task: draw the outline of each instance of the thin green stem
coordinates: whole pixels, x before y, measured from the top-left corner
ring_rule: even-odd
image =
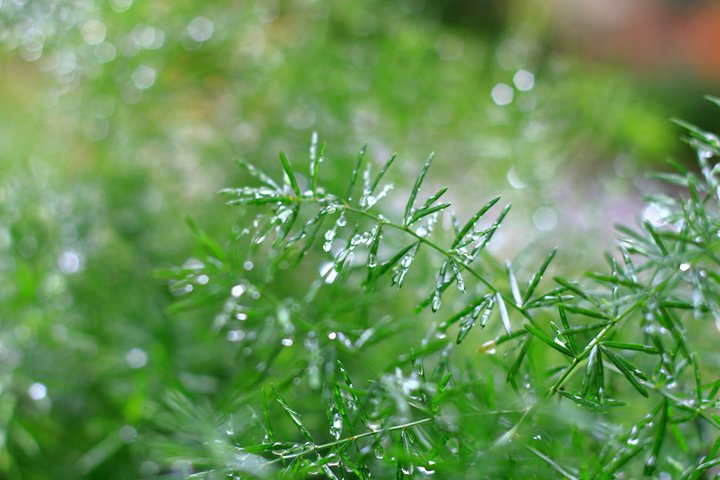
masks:
[[[415,421],[382,429],[368,431],[360,434],[355,435],[318,445],[313,445],[303,451],[290,455],[282,455],[278,458],[267,463],[270,464],[277,463],[289,458],[293,458],[313,453],[347,443],[357,441],[365,438],[387,433],[394,431],[406,429],[433,422],[433,418],[426,418]]]

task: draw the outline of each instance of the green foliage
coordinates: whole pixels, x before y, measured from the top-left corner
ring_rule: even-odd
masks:
[[[233,241],[221,256],[210,251],[195,275],[207,275],[209,284],[187,295],[198,302],[218,300],[224,306],[216,326],[238,345],[242,388],[230,393],[232,408],[221,408],[218,415],[249,411],[242,429],[228,429],[224,440],[237,452],[231,461],[210,463],[201,450],[183,457],[196,467],[193,478],[219,478],[225,475],[296,478],[419,478],[434,474],[441,478],[668,478],[703,478],[718,461],[718,379],[713,350],[716,324],[720,323],[720,294],[717,251],[720,226],[717,172],[708,162],[720,153],[716,136],[689,126],[690,141],[699,159],[700,175],[685,171],[673,177],[688,189],[675,197],[651,197],[649,201],[662,205],[662,215],[644,222],[638,230],[619,226],[618,255],[607,254],[607,271],[589,273],[579,281],[547,277],[557,250],[551,251],[534,271],[519,276],[510,261],[503,270],[485,248],[504,220],[507,208],[488,219],[500,198],[489,200],[461,227],[447,204],[436,204],[446,188],[418,203],[434,155],[425,162],[406,198],[383,200],[389,188],[378,189],[395,155],[373,176],[362,149],[347,190],[325,187],[318,173],[317,140],[314,135],[308,173],[281,154],[284,182],[279,184],[254,167],[250,168],[257,185],[223,190],[229,204],[256,215],[253,221],[241,221],[242,237],[256,245],[256,269],[251,280]],[[297,267],[320,272],[299,297],[285,294]],[[414,289],[417,308],[401,303],[388,307],[398,297],[391,285]],[[178,282],[188,274],[178,269]]]
[[[584,398],[608,384],[641,398],[601,347],[631,362],[651,380],[648,363],[658,349],[651,340],[614,338],[595,348],[592,379],[564,393],[562,415],[553,416],[550,402],[533,417],[546,443],[473,460],[463,440],[470,447],[492,443],[516,422],[556,363],[568,357],[522,327],[523,311],[536,317],[539,335],[560,338],[575,356],[609,316],[599,306],[571,304],[577,283],[551,284],[551,276],[575,271],[576,258],[594,250],[585,238],[559,227],[563,248],[542,267],[545,249],[533,244],[510,263],[496,261],[486,250],[504,251],[513,238],[536,235],[503,222],[509,210],[493,203],[473,221],[473,214],[495,193],[516,202],[511,220],[528,226],[523,215],[552,205],[557,188],[578,174],[584,178],[576,192],[593,183],[629,189],[637,167],[675,152],[669,111],[685,118],[691,94],[678,95],[678,110],[667,110],[645,85],[614,69],[567,58],[519,23],[490,38],[440,22],[434,15],[447,7],[420,1],[256,0],[201,2],[0,0],[0,231],[0,478],[177,478],[197,472],[234,470],[240,476],[282,473],[290,464],[268,450],[249,451],[251,446],[277,442],[278,452],[309,441],[277,399],[295,412],[316,446],[339,442],[302,455],[293,468],[309,468],[308,460],[343,475],[327,456],[337,453],[348,466],[365,460],[356,450],[377,440],[384,459],[367,459],[372,471],[384,475],[394,456],[410,469],[407,451],[430,462],[442,459],[445,470],[471,476],[467,468],[553,477],[545,459],[575,465],[569,455],[587,446],[579,432],[572,450],[564,442],[567,432],[591,421],[567,398]],[[710,336],[699,321],[686,328],[707,343],[692,352],[704,383],[715,367]],[[250,184],[261,197],[253,204],[224,209],[216,189]],[[688,456],[701,448],[685,426],[676,427],[670,414],[661,457],[672,438]],[[404,215],[413,183],[430,146],[440,152]],[[321,212],[329,193],[367,214]],[[603,425],[633,425],[640,415],[631,402]],[[439,413],[403,412],[401,406],[424,394]],[[501,82],[514,93],[512,103],[497,106],[490,92]],[[314,129],[322,132],[333,152],[314,136],[307,160],[296,153]],[[450,437],[436,455],[424,437],[442,429]],[[635,247],[658,251],[658,242],[644,231]],[[276,191],[298,199],[273,213]],[[675,242],[655,226],[655,236],[672,256]],[[712,471],[718,447],[707,449],[702,469]],[[637,287],[634,281],[617,277],[618,293]],[[526,189],[509,190],[509,167]],[[613,178],[608,163],[616,156],[622,179]],[[250,159],[267,174],[247,163],[231,168],[234,157]],[[665,176],[687,189],[687,174]],[[340,439],[335,438],[336,412],[343,419]],[[590,277],[612,284],[612,272]],[[437,217],[432,236],[419,237]],[[287,152],[287,166],[277,160],[277,151]],[[369,143],[357,157],[348,150]],[[689,299],[667,301],[680,309]],[[652,400],[656,394],[638,379]],[[402,151],[395,158],[385,145]],[[238,219],[228,233],[228,217]]]

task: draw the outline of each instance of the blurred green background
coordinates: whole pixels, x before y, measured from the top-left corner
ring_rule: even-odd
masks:
[[[670,159],[692,162],[669,117],[708,126],[713,110],[701,102],[702,93],[715,93],[720,75],[712,46],[720,15],[710,2],[638,2],[633,10],[619,2],[584,1],[587,11],[566,2],[401,0],[352,2],[325,0],[208,2],[174,1],[0,0],[0,443],[0,478],[151,478],[164,468],[136,439],[160,411],[159,400],[168,387],[210,395],[232,384],[239,372],[233,345],[211,329],[212,317],[167,315],[173,296],[152,271],[160,265],[183,263],[195,246],[182,216],[189,214],[207,231],[224,239],[237,213],[224,207],[216,191],[245,181],[234,160],[241,157],[278,174],[277,151],[303,162],[313,130],[329,145],[323,174],[327,182],[341,181],[362,144],[379,163],[398,151],[398,168],[390,177],[404,188],[430,150],[439,155],[430,182],[451,186],[450,197],[462,212],[498,193],[514,203],[515,210],[495,249],[505,257],[524,253],[524,248],[559,244],[564,265],[590,265],[609,245],[613,221],[633,222],[641,213],[640,195],[649,187],[641,175]],[[290,294],[302,295],[305,287],[302,281],[284,286]]]

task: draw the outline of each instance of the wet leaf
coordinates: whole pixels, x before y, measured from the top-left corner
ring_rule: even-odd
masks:
[[[404,216],[404,223],[406,226],[410,224],[414,207],[415,200],[424,180],[425,177],[434,158],[434,153],[431,153],[422,168],[410,193],[406,206]]]
[[[609,349],[603,347],[602,350],[605,355],[618,369],[638,392],[645,397],[649,397],[647,390],[640,383],[636,377],[644,379],[646,378],[642,372],[624,359],[613,352]]]
[[[281,151],[279,155],[283,170],[285,173],[286,179],[289,183],[292,189],[296,196],[301,196],[301,192],[293,171],[292,167],[289,161],[284,153]]]
[[[561,353],[569,357],[574,357],[573,353],[562,343],[558,340],[553,340],[551,337],[534,325],[529,323],[525,323],[523,327],[534,336],[543,342],[547,345]]]
[[[376,191],[377,187],[385,174],[395,160],[397,156],[396,154],[393,154],[386,162],[381,168],[372,183],[370,189],[369,194],[372,195]]]
[[[456,247],[465,237],[473,228],[483,215],[499,201],[501,197],[500,196],[496,196],[481,207],[462,228],[457,235],[450,248],[452,249]]]
[[[532,277],[528,283],[528,286],[524,295],[521,302],[518,302],[519,305],[525,305],[529,300],[532,296],[540,282],[545,272],[554,258],[559,248],[554,247],[545,259],[538,270],[534,273]]]

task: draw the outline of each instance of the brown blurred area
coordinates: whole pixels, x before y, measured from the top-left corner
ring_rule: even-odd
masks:
[[[551,10],[550,21],[557,24],[549,27],[562,48],[586,57],[619,62],[632,69],[666,75],[678,74],[695,79],[706,85],[720,85],[720,1],[644,0],[549,0]]]
[[[461,26],[481,35],[500,37],[518,30],[529,30],[530,35],[553,49],[565,52],[580,58],[621,64],[624,69],[641,74],[646,73],[672,80],[694,81],[706,87],[720,84],[720,0],[431,0],[427,0],[431,8],[445,22]]]

